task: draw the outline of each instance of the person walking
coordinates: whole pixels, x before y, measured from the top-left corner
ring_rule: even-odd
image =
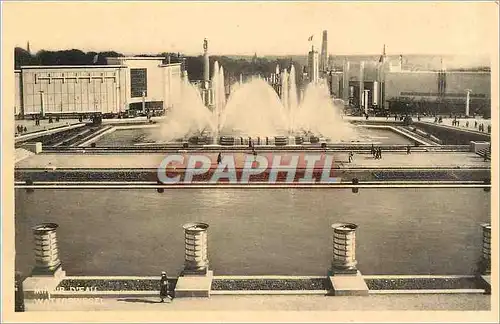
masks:
[[[411,154],[411,147],[409,144],[407,147],[407,154]]]
[[[220,164],[222,161],[222,157],[221,153],[219,153],[217,159],[217,164]]]
[[[371,148],[371,152],[372,156],[375,156],[375,151],[374,144],[372,144]]]
[[[169,303],[172,299],[172,297],[170,296],[168,279],[167,276],[166,272],[163,271],[161,275],[160,284],[160,297],[162,304],[165,300],[167,298]]]
[[[353,152],[349,152],[348,159],[349,163],[351,163],[353,159]]]

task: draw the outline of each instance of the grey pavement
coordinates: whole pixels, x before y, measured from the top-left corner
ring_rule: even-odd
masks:
[[[487,125],[492,125],[492,119],[486,119],[477,117],[475,118],[457,118],[460,122],[460,126],[453,126],[452,122],[455,118],[443,118],[441,125],[462,129],[465,129],[478,131],[478,129],[473,127],[476,120],[479,124],[483,123],[486,131]],[[386,121],[394,122],[394,116],[390,116],[389,118],[383,117],[371,117],[371,115],[367,121],[378,122],[388,122]],[[343,119],[350,121],[362,121],[366,120],[365,117],[353,116],[344,116]],[[421,121],[424,122],[434,123],[434,117],[421,117]],[[413,121],[417,121],[417,116],[412,116]],[[467,128],[466,124],[467,120],[469,122],[469,126]]]
[[[394,311],[413,310],[440,311],[444,310],[469,311],[490,310],[491,304],[490,296],[479,294],[392,294],[388,295],[354,296],[342,297],[337,296],[299,295],[215,296],[208,298],[179,298],[170,303],[159,303],[159,298],[144,298],[140,297],[134,298],[82,300],[75,299],[59,300],[51,300],[43,302],[30,300],[26,302],[26,311],[53,311],[68,310],[91,311],[116,310],[179,311],[326,311]]]
[[[432,168],[436,167],[489,168],[491,164],[475,153],[469,152],[414,152],[409,155],[404,152],[382,152],[382,159],[375,160],[370,153],[355,153],[353,163],[347,163],[347,152],[325,153],[334,154],[334,161],[342,161],[341,168]],[[107,154],[75,153],[44,154],[42,153],[26,158],[16,164],[16,168],[79,168],[83,169],[92,168],[147,168],[151,169],[158,168],[167,153],[111,153]],[[235,157],[236,166],[242,166],[247,153],[232,153]],[[202,154],[210,156],[215,163],[218,153],[207,153]],[[179,153],[177,154],[189,155],[189,153]],[[280,153],[286,155],[291,153]]]

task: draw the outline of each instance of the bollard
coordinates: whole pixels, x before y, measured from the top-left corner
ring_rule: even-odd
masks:
[[[355,242],[357,225],[350,223],[339,223],[332,225],[333,231],[333,255],[332,270],[333,274],[356,274],[357,270],[356,266],[357,262],[355,258],[355,249],[356,245]]]
[[[164,192],[164,188],[158,187],[157,186],[157,191],[158,193],[162,193]],[[157,180],[157,184],[159,185],[163,185],[163,182],[159,180]]]
[[[357,178],[353,178],[355,179],[352,179],[352,183],[353,185],[357,185],[359,184],[359,180]],[[352,193],[358,193],[359,191],[359,189],[355,187],[352,188]]]
[[[188,223],[183,226],[185,233],[185,261],[184,274],[207,274],[209,262],[207,250],[207,230],[210,225],[203,223]]]
[[[15,312],[24,312],[25,310],[24,294],[23,287],[23,283],[21,278],[21,274],[18,272],[16,272],[15,277]]]
[[[32,182],[34,181],[28,178],[25,182],[27,186],[33,186],[34,183]],[[26,192],[29,193],[33,193],[34,191],[34,189],[32,188],[26,188]]]
[[[485,275],[490,275],[491,273],[491,224],[482,224],[483,235],[482,246],[481,274]]]
[[[42,275],[53,274],[60,268],[61,264],[59,257],[56,230],[59,226],[54,223],[44,223],[34,227],[33,230],[35,245],[35,268],[33,271],[33,275]]]
[[[490,186],[491,184],[491,179],[484,179],[483,182],[485,185]],[[486,192],[490,192],[491,190],[491,188],[490,187],[486,187],[482,189]]]

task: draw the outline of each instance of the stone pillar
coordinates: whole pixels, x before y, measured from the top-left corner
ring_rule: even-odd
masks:
[[[364,98],[363,100],[364,112],[367,116],[368,112],[369,102],[369,90],[364,90],[363,97]]]
[[[120,87],[118,82],[115,87],[116,106],[116,110],[117,114],[121,114],[120,96]]]
[[[210,225],[203,223],[188,223],[183,226],[185,233],[185,259],[184,270],[182,274],[178,279],[175,289],[175,297],[209,297],[213,278],[213,271],[208,270],[209,265],[207,249],[207,230]]]
[[[356,267],[357,263],[355,255],[356,242],[355,244],[357,224],[349,223],[332,224],[333,232],[333,255],[332,268],[329,277],[332,288],[332,294],[336,296],[366,296],[370,293],[368,287],[363,277]]]
[[[207,244],[207,230],[210,225],[203,223],[188,223],[183,226],[185,233],[185,257],[184,274],[207,274],[209,264]]]
[[[33,271],[33,275],[41,275],[54,274],[61,266],[61,262],[59,258],[57,237],[56,232],[58,225],[54,223],[46,223],[35,226],[33,232],[35,244],[35,267]]]
[[[469,110],[470,104],[470,93],[471,91],[469,90],[465,90],[467,91],[466,94],[466,107],[465,116],[467,117],[469,116],[470,108]]]
[[[360,62],[359,73],[359,108],[363,110],[364,102],[364,62],[365,61]]]
[[[38,299],[45,299],[50,298],[50,294],[55,290],[58,285],[65,276],[65,273],[62,269],[58,251],[58,245],[56,233],[58,225],[53,223],[44,223],[34,227],[33,232],[35,244],[35,266],[30,276],[23,281],[23,286],[24,298],[29,299],[35,298]]]
[[[483,232],[482,234],[483,238],[482,243],[482,249],[481,268],[480,270],[483,275],[490,275],[491,273],[491,224],[481,224]]]
[[[374,81],[373,84],[372,102],[374,106],[378,106],[378,100],[380,92],[379,87],[379,83],[376,81]]]
[[[333,253],[332,270],[333,274],[357,274],[357,262],[355,256],[355,250],[356,244],[355,242],[357,225],[350,223],[340,223],[332,225],[333,231]]]

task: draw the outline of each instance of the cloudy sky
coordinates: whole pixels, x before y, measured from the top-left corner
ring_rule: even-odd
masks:
[[[493,3],[386,3],[276,2],[272,3],[256,2],[238,2],[173,3],[157,2],[140,3],[132,2],[81,2],[57,3],[3,2],[3,31],[12,46],[26,47],[26,41],[30,41],[32,50],[78,48],[84,50],[114,50],[125,53],[149,53],[165,51],[179,51],[188,54],[199,54],[202,50],[203,38],[208,37],[210,44],[210,52],[217,54],[304,54],[309,49],[308,37],[315,34],[314,43],[319,47],[322,30],[328,30],[330,54],[375,54],[381,52],[382,44],[386,43],[389,54],[489,54],[498,48],[494,41],[497,29],[496,12],[499,8]]]

